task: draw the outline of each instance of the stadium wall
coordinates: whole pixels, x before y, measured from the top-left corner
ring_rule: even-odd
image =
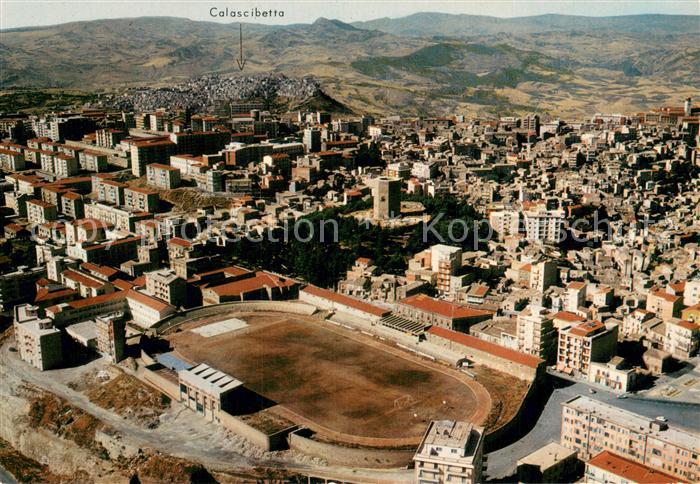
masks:
[[[243,437],[262,449],[266,451],[270,451],[281,450],[287,448],[287,435],[298,428],[295,426],[289,428],[269,435],[247,424],[229,413],[222,411],[220,414],[220,421],[221,425],[238,435]]]
[[[411,463],[416,449],[405,450],[401,449],[377,449],[350,447],[346,447],[318,441],[302,436],[303,431],[296,431],[289,434],[288,440],[290,448],[306,454],[320,457],[331,463],[348,466],[369,468],[374,467],[382,468],[395,467],[404,467]]]
[[[314,314],[317,310],[315,306],[294,301],[239,301],[199,307],[163,319],[151,328],[159,335],[179,325],[194,319],[212,315],[226,311],[235,310],[242,312],[254,311],[283,312],[295,314],[308,315]]]

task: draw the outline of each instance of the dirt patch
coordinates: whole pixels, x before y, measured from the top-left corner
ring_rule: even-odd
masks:
[[[202,465],[195,462],[163,454],[158,453],[139,458],[139,462],[133,462],[129,468],[133,475],[138,476],[139,481],[145,484],[149,483],[160,484],[165,482],[172,483],[203,483],[216,482],[212,475]]]
[[[95,384],[85,392],[91,402],[143,426],[154,429],[159,423],[159,417],[170,405],[169,398],[134,377],[124,373],[120,373],[114,378],[106,382],[95,380]]]
[[[42,393],[30,400],[30,408],[28,413],[29,423],[32,428],[44,428],[57,435],[72,441],[81,447],[98,452],[102,449],[95,441],[95,431],[103,426],[100,421],[91,415],[76,407],[72,406],[62,399],[52,394]]]
[[[52,473],[47,466],[23,455],[12,447],[10,443],[0,438],[0,465],[12,475],[13,475],[18,482],[68,483],[71,482],[86,482],[90,480],[88,475],[84,473],[72,476],[62,476]]]
[[[528,390],[529,383],[506,374],[483,366],[477,365],[469,370],[475,375],[478,382],[485,387],[491,396],[492,402],[492,408],[483,426],[488,430],[493,430],[500,427],[510,421],[517,413]]]
[[[291,427],[295,424],[287,419],[274,413],[269,410],[264,410],[248,415],[240,415],[238,418],[254,428],[268,435],[271,435]]]

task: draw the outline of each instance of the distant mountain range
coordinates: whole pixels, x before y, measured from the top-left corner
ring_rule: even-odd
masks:
[[[554,15],[505,19],[479,16],[421,13],[398,19],[380,19],[352,24],[321,18],[312,24],[278,26],[243,24],[247,62],[243,73],[237,68],[238,24],[224,24],[167,17],[149,17],[69,23],[56,26],[0,30],[0,87],[61,87],[100,91],[147,85],[167,86],[201,74],[237,75],[262,72],[279,72],[296,77],[311,75],[320,80],[325,93],[357,111],[412,114],[544,112],[569,116],[587,114],[600,110],[634,111],[700,94],[699,72],[700,58],[700,17],[652,15],[613,17],[582,17]]]

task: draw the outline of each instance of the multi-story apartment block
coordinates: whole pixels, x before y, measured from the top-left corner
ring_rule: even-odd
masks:
[[[544,308],[530,305],[517,315],[517,330],[518,350],[525,353],[537,356],[549,362],[554,362],[556,358],[557,346],[557,332],[554,326],[552,317]]]
[[[663,418],[651,419],[584,396],[577,396],[563,403],[561,433],[561,444],[567,447],[578,451],[579,458],[586,461],[603,451],[608,451],[681,479],[693,482],[700,480],[700,435],[675,426],[670,426]]]
[[[39,199],[33,199],[26,202],[27,218],[30,224],[42,224],[57,220],[57,206]]]
[[[553,261],[544,261],[536,264],[532,264],[531,268],[529,285],[531,289],[534,289],[542,293],[557,282],[557,264]]]
[[[174,271],[167,269],[160,270],[145,273],[146,283],[146,290],[149,294],[170,304],[176,306],[184,306],[186,299],[186,281],[178,276]]]
[[[105,153],[93,150],[86,150],[81,151],[78,158],[80,167],[83,170],[93,172],[103,172],[107,170],[109,156]]]
[[[122,208],[101,203],[93,203],[85,206],[85,214],[86,218],[92,218],[97,219],[112,225],[116,230],[120,230],[128,232],[135,233],[135,223],[141,220],[152,218],[152,214],[141,211],[137,212],[127,208]]]
[[[84,217],[84,203],[82,195],[74,192],[65,192],[61,198],[61,213],[74,219],[79,219]]]
[[[105,180],[99,180],[97,183],[97,197],[99,201],[108,203],[119,206],[124,205],[124,190],[129,187],[127,184],[107,179]]]
[[[155,163],[167,164],[170,157],[175,154],[176,148],[176,144],[166,138],[153,138],[133,141],[129,141],[132,173],[135,176],[140,177],[146,174],[146,167],[148,164]]]
[[[227,131],[207,131],[205,132],[180,132],[170,134],[170,141],[176,144],[175,153],[186,153],[190,155],[197,156],[203,154],[210,154],[220,152],[231,140],[231,133]]]
[[[42,266],[33,268],[29,268],[26,266],[19,266],[16,271],[3,274],[0,275],[0,307],[4,310],[8,310],[17,304],[30,301],[33,299],[36,293],[36,281],[46,275],[46,268]]]
[[[124,132],[116,129],[106,128],[108,129],[102,129],[96,130],[95,135],[95,142],[97,146],[107,148],[113,148],[118,145],[121,141],[126,135]]]
[[[8,171],[19,171],[25,169],[25,158],[22,152],[19,152],[8,149],[0,148],[0,166],[3,170]]]
[[[97,350],[103,355],[107,356],[111,363],[116,364],[124,358],[125,348],[125,318],[118,316],[98,316],[95,320],[97,335]]]
[[[154,163],[147,166],[147,181],[149,185],[164,189],[172,189],[177,188],[180,184],[180,170],[174,167],[157,163]]]
[[[415,481],[421,484],[435,484],[451,482],[457,482],[471,484],[481,483],[484,465],[483,454],[484,431],[482,427],[477,427],[470,423],[445,420],[431,422],[421,442],[413,459],[415,463]]]
[[[700,347],[700,324],[674,318],[665,322],[665,333],[663,350],[669,353],[676,358],[682,360],[687,360],[696,355]]]
[[[646,309],[654,313],[660,318],[665,321],[679,317],[683,306],[683,297],[670,294],[662,290],[653,290],[648,293],[647,300]]]
[[[564,210],[548,210],[540,209],[535,211],[527,211],[523,212],[525,224],[526,239],[529,241],[556,244],[560,242],[564,235],[563,229],[564,217]]]
[[[55,327],[51,319],[39,317],[37,307],[26,304],[14,307],[14,332],[17,350],[21,359],[38,369],[42,371],[58,367],[63,361],[61,334],[60,330]]]
[[[604,324],[599,321],[588,321],[564,328],[559,331],[559,342],[557,356],[557,370],[576,376],[588,378],[591,362],[605,362],[615,355],[617,346],[618,326],[614,324]]]
[[[694,306],[700,304],[700,279],[686,281],[684,288],[683,295],[683,304],[686,306]]]
[[[124,206],[130,209],[141,212],[154,212],[158,209],[159,197],[158,192],[149,189],[136,187],[129,187],[124,190]]]
[[[514,210],[498,210],[489,212],[489,224],[496,233],[499,239],[502,240],[507,236],[517,235],[520,230],[520,213]]]

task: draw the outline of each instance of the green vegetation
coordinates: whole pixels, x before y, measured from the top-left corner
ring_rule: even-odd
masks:
[[[380,272],[394,274],[403,274],[407,267],[407,260],[414,254],[430,246],[441,242],[440,237],[449,241],[450,222],[456,219],[463,220],[465,224],[454,224],[452,235],[461,240],[465,227],[472,235],[475,223],[480,217],[474,209],[453,196],[435,198],[412,196],[405,199],[422,203],[435,223],[430,226],[433,230],[426,230],[423,223],[411,228],[388,229],[360,221],[348,214],[372,207],[371,199],[355,202],[345,207],[328,209],[305,217],[303,222],[290,226],[286,238],[281,230],[275,233],[274,238],[264,237],[260,240],[241,239],[235,242],[228,256],[232,261],[251,267],[270,270],[293,275],[313,284],[325,287],[334,287],[359,256],[373,259]],[[466,247],[472,247],[473,237],[469,236],[461,243]]]
[[[81,106],[96,99],[96,95],[73,90],[47,89],[9,89],[0,93],[0,112],[22,112],[31,113],[48,110],[57,110]]]

